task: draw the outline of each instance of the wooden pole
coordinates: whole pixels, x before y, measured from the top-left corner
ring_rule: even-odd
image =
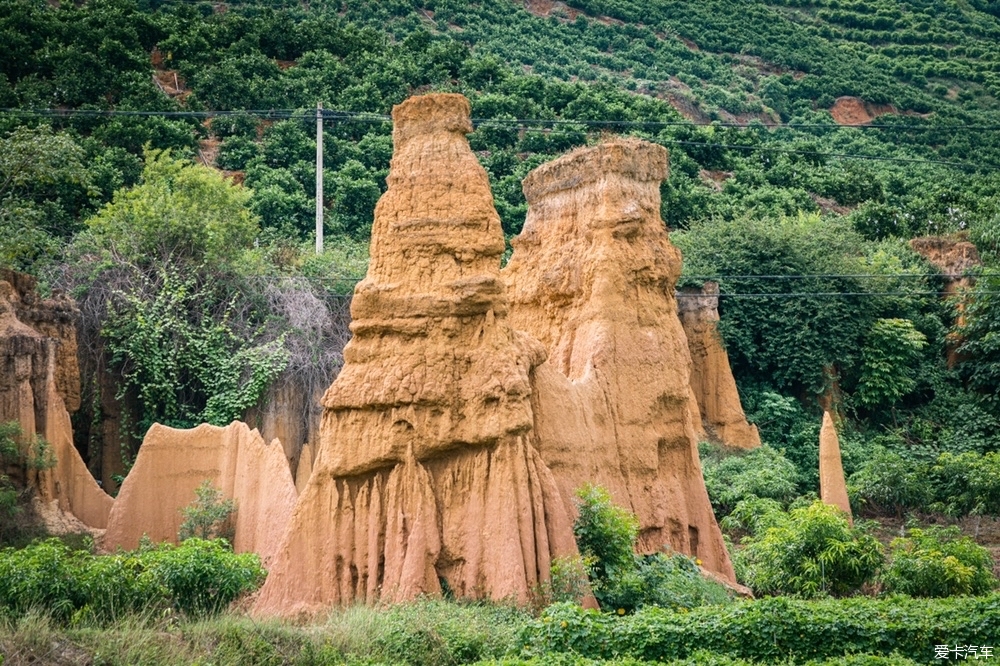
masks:
[[[316,117],[316,196],[315,219],[316,247],[316,255],[322,254],[323,250],[323,129],[323,114],[321,102],[317,102]]]

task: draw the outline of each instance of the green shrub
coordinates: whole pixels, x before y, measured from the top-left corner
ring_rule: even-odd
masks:
[[[257,555],[252,553],[233,554],[230,546],[223,540],[209,541],[191,537],[178,546],[162,545],[143,554],[143,560],[154,576],[169,592],[172,603],[178,611],[194,616],[216,613],[222,610],[239,596],[255,589],[263,583],[266,574]]]
[[[609,492],[603,488],[587,484],[577,491],[578,517],[574,525],[574,533],[580,552],[586,557],[593,558],[592,575],[596,593],[601,600],[597,588],[604,585],[619,572],[628,571],[635,567],[634,548],[639,530],[637,518],[624,509],[613,504]]]
[[[633,553],[639,529],[635,516],[613,504],[607,491],[599,487],[586,485],[577,492],[579,515],[574,527],[579,547],[590,570],[592,591],[603,609],[623,614],[645,606],[660,606],[674,608],[687,608],[710,603],[722,603],[731,599],[728,591],[721,585],[702,576],[695,561],[683,555],[662,553],[640,556]]]
[[[0,613],[18,619],[33,610],[43,611],[62,624],[72,619],[79,622],[107,623],[130,614],[172,608],[189,615],[199,616],[220,611],[240,595],[255,589],[263,582],[265,573],[256,554],[234,554],[224,541],[206,541],[193,538],[176,547],[168,544],[137,551],[95,556],[86,551],[74,551],[57,539],[49,539],[18,550],[8,548],[0,551]]]
[[[771,498],[786,504],[796,496],[799,477],[795,465],[779,452],[766,445],[749,451],[725,452],[711,446],[703,447],[703,470],[707,491],[718,516],[728,514],[740,501],[750,497]]]
[[[768,595],[793,594],[810,597],[826,594],[841,596],[856,592],[863,585],[873,579],[883,562],[882,546],[861,526],[852,527],[839,509],[817,501],[810,506],[794,509],[785,518],[772,514],[768,515],[769,525],[760,532],[743,540],[742,546],[733,559],[738,578],[758,594]]]
[[[72,552],[69,547],[57,539],[50,539],[19,550],[8,548],[0,551],[0,605],[13,617],[21,617],[33,610],[44,611],[60,622],[68,620],[72,613],[86,604],[86,591],[81,574],[82,561],[90,556],[86,553]]]
[[[997,580],[992,571],[993,563],[988,550],[978,545],[968,537],[961,537],[957,527],[943,529],[931,527],[926,529],[912,529],[909,536],[894,539],[890,546],[890,559],[882,578],[886,592],[923,597],[944,597],[956,595],[978,595],[987,593],[997,587]]]
[[[928,482],[928,471],[925,465],[918,461],[906,458],[895,452],[884,450],[877,450],[860,469],[850,476],[848,486],[850,492],[859,508],[873,514],[890,514],[902,515],[904,510],[924,508],[929,504],[933,495],[932,487]]]
[[[806,600],[785,598],[747,600],[720,606],[704,606],[682,612],[650,607],[622,617],[580,608],[571,604],[554,604],[526,626],[522,634],[521,655],[543,659],[552,654],[573,653],[590,659],[633,658],[652,661],[686,659],[705,649],[716,655],[762,663],[794,663],[830,659],[839,664],[867,664],[869,659],[849,655],[870,655],[881,658],[870,663],[905,664],[908,658],[920,663],[934,662],[934,645],[961,643],[988,645],[1000,632],[1000,593],[985,597],[962,597],[929,600],[904,597]]]
[[[178,538],[181,542],[193,537],[203,539],[226,538],[231,544],[234,536],[233,532],[234,528],[230,520],[236,508],[234,499],[223,500],[221,491],[213,487],[210,480],[206,480],[195,490],[196,498],[195,502],[182,509],[184,519],[179,528]]]

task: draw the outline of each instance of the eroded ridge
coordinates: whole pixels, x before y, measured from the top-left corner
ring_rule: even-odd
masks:
[[[659,184],[667,175],[667,150],[652,143],[626,139],[578,150],[534,170],[523,183],[529,209],[522,234],[513,241],[515,251],[503,274],[511,305],[510,322],[540,340],[548,351],[548,361],[535,369],[532,399],[538,452],[551,469],[566,499],[584,482],[599,483],[610,490],[615,500],[635,512],[641,523],[640,548],[648,553],[665,547],[700,558],[706,568],[733,582],[734,574],[704,486],[697,449],[698,408],[690,391],[691,358],[673,293],[681,268],[681,254],[670,242],[660,215]]]
[[[386,191],[376,207],[368,275],[356,288],[352,308],[352,339],[344,351],[345,366],[323,398],[324,412],[315,462],[256,606],[258,614],[290,613],[361,600],[403,600],[448,589],[458,597],[526,600],[538,584],[548,578],[553,557],[576,553],[568,514],[553,477],[534,448],[530,373],[545,358],[542,346],[509,326],[505,290],[498,271],[504,241],[485,173],[468,146],[470,103],[461,95],[438,94],[412,98],[393,109],[394,149]]]

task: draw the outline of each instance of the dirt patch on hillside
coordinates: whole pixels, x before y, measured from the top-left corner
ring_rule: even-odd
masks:
[[[898,110],[892,105],[871,104],[857,97],[844,96],[837,99],[830,111],[832,118],[840,125],[863,125],[871,123],[878,116],[890,114],[899,114]]]

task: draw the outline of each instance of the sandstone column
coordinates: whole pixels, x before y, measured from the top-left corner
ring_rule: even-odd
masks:
[[[821,498],[824,503],[838,507],[846,513],[849,520],[853,523],[851,509],[847,493],[837,432],[833,419],[829,411],[825,410],[820,435],[820,451],[819,455],[820,479],[820,490]]]
[[[507,303],[498,268],[504,240],[484,169],[477,162],[464,135],[471,131],[469,102],[458,94],[438,94],[412,98],[394,108],[393,154],[386,192],[376,207],[367,277],[356,288],[352,306],[352,339],[344,351],[345,366],[322,400],[325,407],[315,462],[255,610],[262,614],[286,613],[361,600],[403,600],[448,589],[458,597],[527,600],[534,587],[548,577],[552,557],[576,553],[569,517],[552,476],[532,444],[531,370],[545,358],[542,347],[507,324]]]
[[[692,359],[691,387],[700,410],[701,418],[709,438],[727,446],[748,449],[760,446],[761,442],[757,428],[747,422],[725,348],[717,328],[719,292],[718,283],[707,282],[699,289],[682,289],[678,295],[678,309]]]
[[[734,582],[733,570],[706,492],[698,456],[696,426],[701,420],[690,389],[691,355],[677,312],[674,289],[681,267],[681,254],[670,242],[660,214],[659,184],[667,175],[667,151],[662,147],[636,140],[619,140],[595,147],[582,149],[535,169],[523,183],[529,209],[523,232],[514,242],[515,251],[503,274],[510,293],[512,325],[538,338],[549,351],[549,361],[536,369],[533,399],[538,449],[567,499],[585,482],[607,486],[616,502],[636,513],[641,524],[640,549],[648,553],[665,547],[701,558],[706,568]]]

